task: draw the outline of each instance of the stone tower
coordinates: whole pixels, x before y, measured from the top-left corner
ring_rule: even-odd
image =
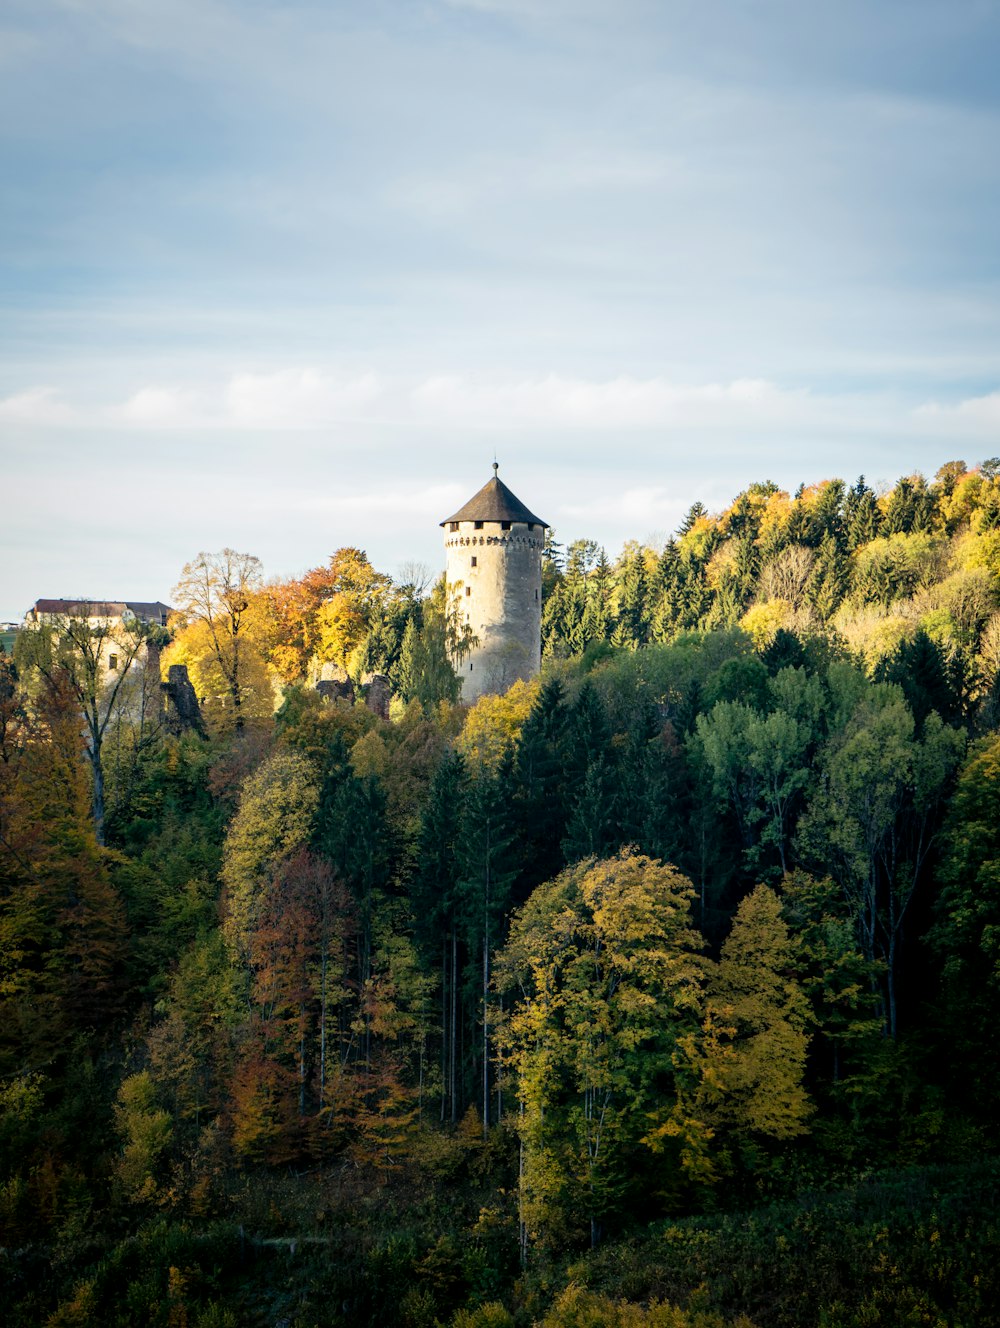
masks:
[[[532,678],[540,669],[541,610],[541,560],[547,523],[531,513],[497,476],[498,465],[494,463],[494,477],[451,517],[441,523],[445,531],[447,596],[450,610],[470,630],[476,642],[469,652],[452,659],[462,681],[462,701],[472,702],[485,693],[503,693],[515,680]]]

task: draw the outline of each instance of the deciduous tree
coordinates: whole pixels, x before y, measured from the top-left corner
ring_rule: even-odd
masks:
[[[652,1113],[670,1093],[679,1038],[699,1028],[707,967],[690,916],[694,887],[672,867],[626,852],[608,860],[579,864],[539,887],[513,921],[510,938],[497,963],[498,983],[514,1004],[498,1032],[504,1061],[513,1073],[521,1108],[517,1123],[522,1145],[521,1213],[527,1239],[553,1243],[572,1235],[582,1217],[595,1244],[632,1183]]]
[[[243,726],[243,705],[246,698],[246,676],[248,659],[247,629],[253,598],[261,586],[262,570],[260,560],[251,554],[226,548],[215,554],[202,552],[183,568],[180,580],[172,593],[183,625],[200,624],[203,628],[212,657],[220,672],[232,706],[237,729]]]

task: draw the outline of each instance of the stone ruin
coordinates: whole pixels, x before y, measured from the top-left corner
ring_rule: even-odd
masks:
[[[327,701],[341,701],[351,706],[360,698],[370,711],[388,721],[390,703],[392,696],[392,686],[387,676],[379,673],[365,675],[357,689],[345,669],[332,663],[324,663],[320,677],[315,684],[316,692]]]
[[[322,666],[321,675],[315,686],[318,694],[326,700],[333,701],[343,701],[350,705],[354,704],[355,696],[354,684],[345,669],[333,664],[327,663]]]
[[[198,700],[185,664],[169,665],[167,682],[161,684],[161,689],[164,696],[166,709],[166,726],[169,731],[178,735],[186,731],[194,731],[204,738],[205,728]]]
[[[364,698],[367,708],[384,720],[388,720],[390,703],[392,696],[392,687],[388,677],[379,673],[366,675],[364,686]]]

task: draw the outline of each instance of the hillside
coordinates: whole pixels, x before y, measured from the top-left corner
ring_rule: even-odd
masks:
[[[790,494],[756,484],[715,515],[697,505],[663,548],[629,544],[614,561],[587,539],[545,550],[542,677],[463,708],[448,656],[457,639],[442,589],[419,569],[398,585],[352,548],[298,579],[274,584],[250,554],[201,555],[181,572],[169,643],[115,696],[79,641],[26,631],[0,663],[0,1234],[6,1273],[0,1308],[11,1325],[451,1324],[458,1328],[619,1323],[698,1328],[998,1323],[995,1106],[1000,916],[1000,461],[905,478],[884,494],[832,479]],[[162,723],[158,670],[184,663],[201,703],[204,732]],[[375,673],[393,687],[388,718],[359,699]],[[90,703],[103,729],[88,761],[80,716]],[[357,701],[317,693],[323,674],[350,682]],[[94,825],[94,771],[102,781],[102,819]]]

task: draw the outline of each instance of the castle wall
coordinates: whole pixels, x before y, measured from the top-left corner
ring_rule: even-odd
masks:
[[[511,521],[509,531],[498,521],[452,523],[445,529],[446,575],[449,601],[461,622],[466,622],[479,641],[468,656],[452,660],[462,680],[462,700],[469,703],[485,693],[503,693],[515,680],[532,678],[540,669],[541,605],[541,560],[545,534],[543,526]]]

